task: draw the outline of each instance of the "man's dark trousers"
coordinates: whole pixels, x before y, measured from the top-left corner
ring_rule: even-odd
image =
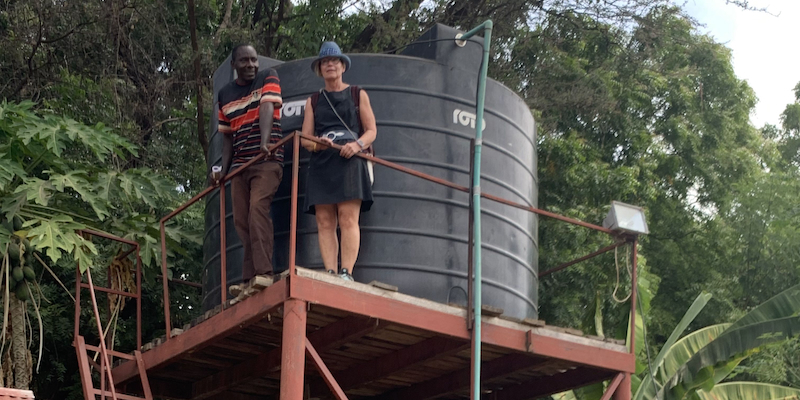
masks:
[[[238,175],[234,177],[231,184],[234,222],[237,233],[243,245],[244,255],[242,270],[243,281],[246,282],[256,275],[273,274],[274,227],[270,214],[271,203],[281,181],[284,169],[280,163],[268,161],[251,166]]]

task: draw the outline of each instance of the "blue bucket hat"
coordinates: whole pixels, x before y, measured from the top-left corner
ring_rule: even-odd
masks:
[[[318,70],[318,66],[322,59],[329,57],[336,57],[340,59],[343,63],[345,67],[345,72],[350,69],[351,63],[350,58],[342,53],[340,47],[334,42],[331,41],[323,43],[320,49],[319,55],[317,59],[313,60],[311,67],[312,71],[313,71],[319,75]]]

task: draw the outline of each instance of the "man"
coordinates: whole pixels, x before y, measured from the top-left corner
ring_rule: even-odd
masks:
[[[266,69],[260,72],[257,53],[251,45],[241,45],[234,48],[231,54],[231,64],[237,75],[236,80],[225,86],[219,93],[219,122],[218,129],[223,135],[222,168],[223,177],[262,153],[267,154],[264,158],[234,177],[231,184],[235,228],[243,244],[244,256],[242,268],[243,280],[247,282],[256,275],[273,275],[272,261],[274,244],[273,224],[270,215],[271,202],[281,181],[283,172],[283,147],[270,152],[268,147],[281,140],[280,109],[282,101],[278,75],[274,69]]]

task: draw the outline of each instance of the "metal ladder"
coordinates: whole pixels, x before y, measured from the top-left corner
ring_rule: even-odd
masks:
[[[150,387],[141,353],[138,349],[134,351],[134,355],[108,350],[106,347],[96,299],[95,290],[91,275],[91,270],[87,268],[88,286],[91,296],[93,311],[98,330],[99,337],[101,338],[99,346],[87,345],[83,336],[76,335],[74,345],[78,357],[79,369],[85,400],[97,400],[97,395],[103,400],[109,398],[115,400],[153,400]],[[109,355],[136,362],[141,380],[144,397],[135,396],[118,393],[114,384]],[[100,388],[95,388],[92,376],[92,366],[100,373]],[[100,360],[99,364],[89,355],[90,351],[100,355]],[[80,315],[76,315],[76,323]],[[80,272],[78,277],[80,281]]]

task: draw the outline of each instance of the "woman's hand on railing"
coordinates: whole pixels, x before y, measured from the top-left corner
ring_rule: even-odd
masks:
[[[311,140],[306,139],[301,137],[301,144],[303,148],[310,152],[316,152],[324,150],[328,148],[328,146]],[[332,140],[325,138],[317,138],[330,144],[333,144]],[[298,135],[302,135],[300,131],[293,132]]]
[[[340,156],[348,159],[352,157],[361,151],[361,147],[358,143],[354,142],[350,142],[342,146],[340,152]]]

